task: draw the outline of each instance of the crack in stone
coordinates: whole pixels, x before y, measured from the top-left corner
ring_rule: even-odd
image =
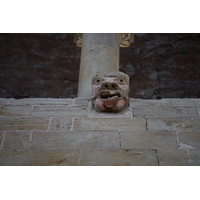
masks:
[[[160,163],[158,153],[157,149],[151,149],[156,152],[156,155],[158,166],[160,166]]]
[[[120,131],[118,131],[119,135],[119,144],[121,150],[121,138]]]
[[[0,151],[1,150],[3,149],[3,145],[5,138],[6,131],[4,131],[3,136],[0,147]]]

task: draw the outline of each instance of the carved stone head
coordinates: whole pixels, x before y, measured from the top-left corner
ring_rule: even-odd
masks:
[[[128,102],[129,100],[128,96],[129,88],[129,76],[121,72],[108,72],[106,73],[99,73],[93,78],[92,83],[92,92],[93,96],[92,98],[94,107],[95,107],[97,111],[104,112],[119,112],[124,110],[124,108],[128,106]]]

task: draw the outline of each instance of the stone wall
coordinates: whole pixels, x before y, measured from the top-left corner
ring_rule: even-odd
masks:
[[[18,100],[2,98],[0,101],[0,165],[69,165],[76,166],[85,165],[114,166],[125,165],[123,166],[136,165],[143,166],[200,165],[200,99],[172,99],[152,100],[130,99],[130,107],[124,114],[110,114],[98,113],[92,108],[91,101],[86,99],[74,99],[70,98],[66,99],[40,98],[27,98]]]
[[[0,97],[7,98],[22,98],[26,97],[35,98],[72,98],[77,97],[78,82],[81,48],[76,47],[74,41],[73,34],[0,34]],[[120,48],[120,70],[128,74],[131,80],[130,89],[130,97],[136,98],[147,99],[176,98],[200,98],[200,92],[200,76],[200,34],[136,34],[134,43],[128,48]]]

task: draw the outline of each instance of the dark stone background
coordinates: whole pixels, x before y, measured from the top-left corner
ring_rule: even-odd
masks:
[[[75,46],[73,34],[0,34],[0,97],[8,98],[43,97],[63,98],[76,97],[78,85],[78,80],[81,48]],[[135,34],[135,42],[128,48],[120,48],[120,70],[128,74],[131,78],[130,91],[130,97],[146,99],[175,98],[200,98],[200,34],[159,34],[155,33],[153,34]]]

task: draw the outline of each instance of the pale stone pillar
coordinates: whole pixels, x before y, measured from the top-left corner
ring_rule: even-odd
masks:
[[[78,97],[81,98],[91,98],[92,96],[92,84],[91,86],[92,79],[96,74],[98,72],[115,71],[119,71],[119,45],[120,39],[119,34],[115,33],[85,33],[82,37],[82,41],[81,62],[80,67],[79,78]]]

